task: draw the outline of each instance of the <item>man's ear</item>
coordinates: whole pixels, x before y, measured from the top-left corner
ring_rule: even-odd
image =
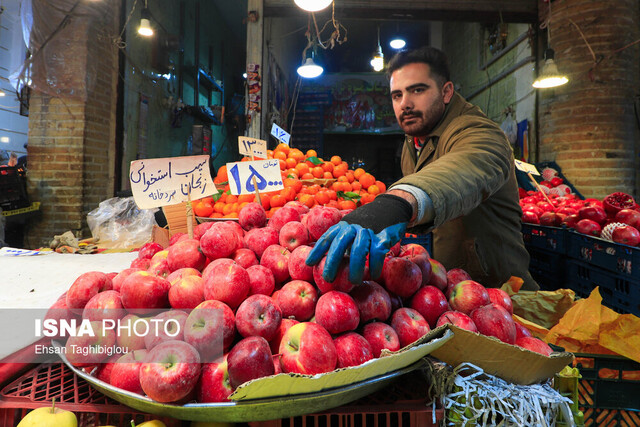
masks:
[[[443,100],[445,104],[449,103],[453,95],[454,91],[454,87],[452,82],[451,81],[447,81],[443,86],[442,91]]]

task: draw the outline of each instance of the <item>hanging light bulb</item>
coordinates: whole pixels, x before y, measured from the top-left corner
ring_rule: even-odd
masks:
[[[568,78],[560,73],[554,61],[554,53],[553,49],[547,49],[545,52],[545,62],[542,68],[542,72],[534,82],[533,85],[534,88],[548,88],[560,86],[565,84],[568,82]]]
[[[149,37],[153,36],[154,32],[150,24],[151,18],[151,14],[145,1],[145,7],[142,9],[141,14],[140,25],[138,29],[139,34],[145,37]]]
[[[406,41],[402,38],[398,36],[392,39],[389,43],[390,47],[397,50],[404,48],[406,45]]]
[[[312,57],[307,57],[303,63],[299,68],[298,66],[297,72],[301,77],[306,78],[315,78],[321,75],[324,71],[322,67],[314,62]]]
[[[384,57],[380,43],[380,29],[378,25],[377,32],[378,37],[377,42],[377,48],[370,62],[370,64],[376,73],[380,71],[384,68]]]
[[[316,12],[324,9],[331,4],[333,0],[294,0],[295,4],[302,9],[309,12]]]

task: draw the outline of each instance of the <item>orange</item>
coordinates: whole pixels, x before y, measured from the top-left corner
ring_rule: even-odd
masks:
[[[345,175],[348,169],[348,167],[347,166],[339,165],[340,166],[336,166],[333,171],[333,176],[336,178],[340,177]]]
[[[321,205],[324,205],[330,201],[330,198],[326,191],[318,191],[320,192],[316,193],[314,197],[316,202]]]
[[[238,200],[238,196],[231,194],[229,194],[226,199],[226,202],[227,204],[237,202]]]
[[[337,181],[342,182],[348,182],[348,181],[347,177],[343,175],[343,176],[338,177],[337,180]]]
[[[345,175],[350,183],[354,182],[355,178],[355,177],[352,171],[348,170]]]
[[[382,193],[386,192],[386,185],[381,181],[376,181],[375,184],[379,188],[381,193]]]
[[[226,165],[221,165],[217,172],[216,178],[217,177],[221,178],[222,181],[227,181],[227,169]]]
[[[352,191],[360,191],[362,187],[359,181],[355,181],[351,182]]]
[[[224,218],[238,218],[238,212],[235,212],[233,211],[228,214],[224,215]]]
[[[320,191],[322,188],[321,186],[317,184],[312,184],[314,185],[309,186],[308,190],[309,194],[311,194],[313,195]]]
[[[378,186],[374,184],[367,188],[367,191],[371,194],[372,194],[376,195],[380,193],[380,190]]]
[[[216,202],[214,205],[214,211],[218,213],[222,213],[224,208],[225,204],[224,202]]]
[[[286,154],[288,154],[290,150],[290,148],[287,144],[283,143],[279,143],[274,151],[275,152],[276,150],[284,152]]]
[[[199,201],[193,205],[193,211],[196,216],[203,217],[209,217],[214,211],[214,209],[212,205],[207,201],[206,201],[201,200]]]
[[[327,190],[326,191],[328,195],[331,200],[337,200],[337,195],[335,190],[331,189]]]
[[[282,207],[287,202],[286,198],[279,194],[275,194],[277,195],[272,196],[270,200],[270,207],[273,208],[278,207]]]
[[[309,166],[305,163],[298,163],[295,167],[299,174],[301,176],[310,171]]]
[[[286,187],[294,188],[292,189],[297,193],[300,191],[303,185],[301,181],[297,179],[293,178],[285,178],[283,181],[283,185]]]
[[[263,209],[268,210],[270,207],[270,195],[266,194],[260,194],[260,202],[263,208]]]
[[[283,151],[279,150],[275,150],[277,151],[274,151],[274,159],[285,160],[287,159],[287,154]]]
[[[365,173],[360,176],[359,181],[362,186],[362,188],[367,189],[372,185],[374,185],[376,181],[374,176],[368,173]]]
[[[369,203],[374,200],[375,196],[375,195],[367,193],[365,193],[361,195],[361,199],[360,200],[361,204],[364,204]]]
[[[311,180],[315,178],[313,174],[309,172],[305,173],[301,176],[301,179],[306,180]]]
[[[299,194],[298,196],[298,200],[303,204],[310,208],[315,204],[315,199],[313,195],[307,194]]]
[[[293,158],[298,162],[302,162],[305,160],[305,156],[303,152],[300,150],[296,148],[293,148],[289,153],[289,157]]]
[[[297,194],[293,188],[289,187],[285,187],[284,189],[280,190],[280,196],[284,197],[287,201],[293,201],[296,195]]]
[[[246,194],[242,195],[239,195],[238,198],[238,203],[246,203],[253,202],[255,198],[255,194]]]
[[[348,182],[343,182],[343,190],[344,192],[348,192],[352,191],[352,187],[350,183]]]
[[[222,218],[223,216],[223,214],[218,212],[214,212],[214,213],[210,215],[210,218]]]
[[[242,158],[241,161],[242,162],[252,161],[251,160],[253,159],[250,157],[246,156]]]
[[[322,165],[322,166],[325,171],[332,172],[334,168],[334,164],[330,162],[324,162]]]
[[[341,191],[345,191],[343,189],[343,185],[344,183],[340,181],[337,181],[333,183],[331,187],[332,190],[337,192]]]
[[[356,204],[354,201],[350,200],[342,200],[338,202],[339,209],[343,210],[354,209],[358,206]]]
[[[290,157],[287,157],[286,162],[287,168],[294,168],[298,162],[294,158]]]
[[[266,153],[267,153],[267,157],[268,159],[272,159],[273,157],[273,152],[274,154],[273,150],[268,149]]]
[[[248,205],[249,202],[244,202],[240,203],[239,201],[238,206],[239,204],[237,212],[239,212],[247,205]]]
[[[332,207],[338,209],[339,209],[339,206],[337,201],[333,199],[332,199],[324,206],[328,207]]]
[[[362,168],[356,168],[353,173],[355,178],[355,179],[359,179],[361,175],[363,175],[366,171]]]
[[[336,155],[335,155],[331,157],[330,161],[335,165],[337,165],[341,163],[342,161],[341,157]]]
[[[312,173],[315,178],[321,178],[324,176],[324,172],[323,168],[319,166],[316,166],[312,168]]]
[[[307,158],[312,157],[317,157],[318,155],[316,151],[317,150],[310,149],[308,151],[307,149],[306,156]]]
[[[231,203],[226,203],[223,209],[223,215],[227,215],[233,211],[233,204]]]

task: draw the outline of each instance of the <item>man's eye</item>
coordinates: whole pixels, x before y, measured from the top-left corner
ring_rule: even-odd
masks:
[[[397,100],[401,98],[402,97],[398,94],[393,94],[391,98],[393,99],[391,100]]]
[[[425,91],[425,88],[419,87],[420,88],[416,88],[412,91],[415,93],[421,93]]]

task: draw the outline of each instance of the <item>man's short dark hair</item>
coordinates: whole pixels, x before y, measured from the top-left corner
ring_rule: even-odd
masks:
[[[431,73],[431,77],[438,81],[439,85],[443,85],[450,80],[450,74],[447,56],[440,50],[430,46],[426,46],[412,50],[404,50],[397,53],[389,62],[387,68],[387,75],[389,79],[392,73],[410,63],[423,63],[430,66]]]

